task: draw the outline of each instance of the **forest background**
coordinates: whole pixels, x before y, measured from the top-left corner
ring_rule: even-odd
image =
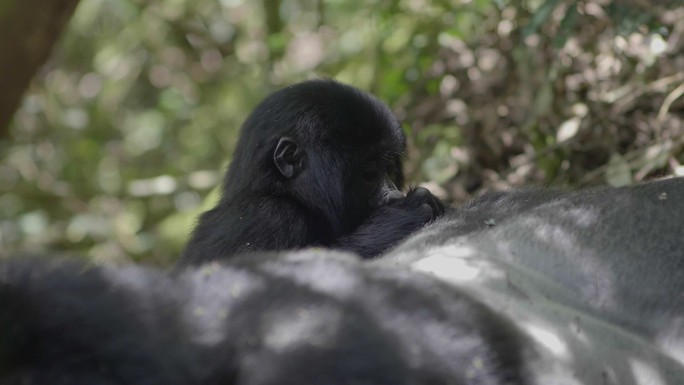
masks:
[[[455,206],[485,191],[523,185],[560,185],[575,188],[600,184],[625,185],[659,177],[684,174],[684,5],[681,0],[461,0],[377,0],[362,2],[347,0],[6,0],[0,6],[0,150],[0,255],[48,250],[86,255],[97,263],[138,261],[167,266],[176,259],[198,214],[216,201],[218,184],[235,146],[239,127],[251,109],[267,94],[288,84],[310,78],[331,77],[373,93],[390,105],[402,122],[410,142],[405,171],[413,185],[423,185]]]

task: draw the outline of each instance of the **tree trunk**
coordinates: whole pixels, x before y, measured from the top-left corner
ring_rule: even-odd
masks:
[[[36,70],[46,61],[52,48],[74,11],[79,0],[1,0],[0,5],[0,140],[8,135],[9,124],[15,111],[18,107],[23,94]]]

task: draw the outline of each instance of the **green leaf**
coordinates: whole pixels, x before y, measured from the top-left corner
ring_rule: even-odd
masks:
[[[547,21],[553,11],[560,1],[561,0],[546,0],[536,11],[533,15],[532,19],[528,25],[523,29],[523,39],[537,32],[541,26],[543,24]]]
[[[577,1],[570,6],[568,8],[565,15],[562,20],[557,34],[556,35],[553,40],[553,44],[554,48],[560,49],[564,47],[568,39],[577,20],[578,13],[577,6]]]
[[[624,157],[618,153],[612,154],[607,166],[605,174],[608,184],[615,187],[630,185],[632,182],[632,175],[630,167],[628,163]]]

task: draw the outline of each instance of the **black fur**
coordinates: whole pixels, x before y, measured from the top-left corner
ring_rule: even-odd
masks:
[[[87,267],[81,263],[26,259],[0,263],[0,383],[4,385],[319,385],[367,384],[372,385],[457,384],[522,385],[524,376],[516,333],[509,323],[469,298],[428,277],[400,269],[371,267],[349,255],[313,251],[280,255],[258,255],[232,259],[228,265],[207,264],[198,269],[187,269],[176,276],[168,276],[154,270],[137,267],[119,268]]]
[[[601,384],[614,385],[679,384],[684,376],[684,206],[684,179],[672,179],[630,187],[589,189],[573,192],[533,189],[490,194],[452,211],[375,261],[358,261],[354,256],[317,249],[277,254],[258,253],[182,270],[174,275],[140,267],[89,267],[80,262],[16,259],[0,263],[0,384],[7,385],[315,385],[412,385],[421,384],[492,385]]]
[[[434,224],[411,237],[378,261],[431,273],[481,301],[524,331],[524,346],[538,351],[527,360],[532,369],[532,384],[681,384],[684,376],[684,177],[619,188],[602,187],[572,191],[528,188],[486,195],[448,213]]]
[[[444,212],[443,206],[426,188],[411,190],[405,198],[395,189],[403,186],[402,158],[405,150],[405,137],[395,116],[381,101],[352,87],[329,80],[313,80],[287,87],[271,95],[258,105],[243,125],[237,147],[225,178],[219,203],[201,216],[181,259],[184,265],[225,258],[237,253],[294,249],[310,246],[324,246],[352,251],[366,258],[375,256]]]

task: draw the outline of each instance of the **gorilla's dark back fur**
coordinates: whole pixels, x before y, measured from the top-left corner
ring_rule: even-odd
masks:
[[[118,384],[249,385],[356,384],[379,385],[430,384],[489,385],[606,384],[616,385],[675,384],[684,377],[684,330],[680,319],[684,311],[684,204],[684,179],[673,179],[636,186],[567,192],[529,189],[488,195],[453,211],[379,260],[367,264],[350,255],[315,249],[294,253],[254,254],[167,275],[157,270],[138,267],[89,267],[80,262],[21,259],[0,262],[0,383],[10,385],[103,385]]]
[[[170,277],[155,270],[133,267],[123,269],[87,267],[82,264],[28,259],[0,263],[0,352],[0,383],[7,385],[97,385],[103,384],[216,385],[391,384],[396,385],[452,383],[465,384],[472,379],[493,385],[522,384],[522,369],[515,332],[481,305],[424,276],[397,269],[366,269],[362,263],[348,255],[312,251],[286,255],[270,255],[233,260],[229,266],[210,264]]]

